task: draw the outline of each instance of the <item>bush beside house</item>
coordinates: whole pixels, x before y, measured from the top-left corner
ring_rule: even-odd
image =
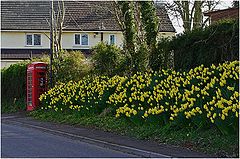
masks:
[[[126,70],[127,66],[126,62],[126,58],[123,51],[118,47],[114,45],[110,45],[101,42],[99,44],[92,48],[92,60],[94,67],[94,73],[96,73],[98,75],[102,75],[113,76],[117,74],[123,74]]]

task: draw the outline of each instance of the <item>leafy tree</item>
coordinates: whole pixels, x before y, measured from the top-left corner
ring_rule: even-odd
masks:
[[[156,52],[157,39],[158,31],[159,21],[156,15],[156,10],[153,1],[138,1],[134,2],[124,1],[117,1],[115,7],[115,11],[116,17],[123,31],[124,39],[125,39],[124,44],[124,50],[126,51],[129,58],[129,62],[131,67],[131,71],[129,72],[143,71],[147,69],[153,65],[151,62]]]
[[[135,3],[136,2],[130,1],[117,1],[115,4],[115,14],[118,22],[123,32],[124,40],[124,50],[126,54],[127,59],[130,65],[130,74],[132,74],[137,71],[140,71],[146,69],[146,65],[144,64],[146,61],[145,55],[147,54],[146,48],[144,44],[140,45],[141,41],[140,43],[141,38],[138,36],[139,34],[138,24],[136,20],[135,19],[136,13],[134,9]]]
[[[157,52],[156,51],[157,40],[159,21],[156,15],[156,10],[153,1],[139,1],[141,14],[141,22],[143,26],[145,33],[145,40],[148,47],[149,53],[149,65],[152,69],[154,67],[154,63],[153,62],[155,57],[154,57]]]

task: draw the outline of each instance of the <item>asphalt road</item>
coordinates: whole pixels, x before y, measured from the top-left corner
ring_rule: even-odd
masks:
[[[34,158],[39,157],[43,157],[47,158],[52,157],[56,158],[71,157],[79,158],[82,157],[89,157],[93,158],[98,157],[106,158],[110,157],[115,158],[120,157],[124,157],[131,158],[136,156],[101,147],[91,144],[86,143],[76,140],[62,136],[52,134],[31,128],[24,127],[19,125],[15,125],[3,123],[1,125],[1,157],[6,158],[15,157],[19,157],[24,158],[29,157]]]

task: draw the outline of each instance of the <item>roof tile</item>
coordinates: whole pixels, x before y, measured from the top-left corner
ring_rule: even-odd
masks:
[[[113,9],[113,3],[106,1],[65,1],[64,5],[66,9],[64,25],[64,30],[83,30],[87,31],[94,30],[101,30],[101,23],[105,27],[104,31],[105,30],[119,31],[120,29],[111,9]],[[50,9],[50,1],[1,1],[1,29],[4,30],[41,30],[49,30],[49,25],[47,21],[49,21]],[[167,14],[166,10],[162,7],[157,7],[157,14],[160,19],[160,31],[165,32],[176,32]],[[57,7],[57,1],[54,1],[55,5],[54,7]]]

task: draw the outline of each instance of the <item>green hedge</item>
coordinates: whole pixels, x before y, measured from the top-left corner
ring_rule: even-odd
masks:
[[[7,68],[2,69],[1,72],[1,87],[2,95],[1,93],[2,100],[12,99],[16,98],[20,98],[26,95],[26,73],[27,63],[20,63],[18,64],[14,64]]]
[[[228,61],[238,60],[239,54],[239,25],[238,20],[227,20],[215,24],[210,26],[204,29],[197,29],[190,32],[185,33],[182,35],[175,37],[170,43],[171,48],[174,50],[174,65],[177,70],[181,69],[186,70],[200,66],[202,63],[206,66],[210,66],[211,64],[215,64],[222,63]]]
[[[2,107],[1,105],[2,111],[3,112],[7,112],[19,110],[23,110],[25,107],[23,106],[25,102],[26,92],[26,74],[27,62],[22,63],[14,64],[7,68],[3,68],[1,71],[1,101]]]

